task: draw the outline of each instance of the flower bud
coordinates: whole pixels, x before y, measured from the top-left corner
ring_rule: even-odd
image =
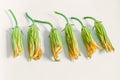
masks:
[[[29,26],[27,38],[28,46],[29,56],[31,61],[32,59],[35,60],[39,60],[41,58],[42,54],[42,50],[40,44],[39,32],[39,28],[38,28],[36,24],[35,26],[35,21],[26,13],[27,18],[28,18],[32,21],[32,25]]]
[[[29,54],[30,60],[35,59],[33,60],[37,60],[41,58],[42,54],[42,50],[40,44],[39,31],[38,27],[34,24],[32,24],[29,28],[27,37],[28,47]]]
[[[22,32],[20,28],[17,27],[13,29],[12,36],[12,45],[14,56],[15,57],[19,56],[22,52],[23,54],[24,49],[23,48],[23,39]]]
[[[90,58],[92,58],[93,53],[98,49],[100,49],[102,48],[98,46],[94,40],[92,36],[92,34],[90,30],[86,27],[83,27],[81,33],[83,41],[88,51],[89,51],[88,56]]]
[[[13,53],[14,57],[16,57],[23,53],[24,49],[23,48],[23,41],[22,30],[19,28],[17,20],[13,12],[11,11],[13,10],[9,10],[9,11],[11,14],[14,20],[16,25],[15,28],[13,28],[11,39],[12,37],[12,45]]]
[[[74,31],[71,24],[68,24],[66,25],[64,31],[65,29],[65,36],[68,48],[70,58],[72,59],[70,60],[78,59],[79,57],[80,55],[81,57],[80,52],[78,48],[78,43],[76,39]]]
[[[59,56],[59,54],[62,50],[63,49],[61,36],[58,30],[54,28],[52,30],[51,28],[50,37],[51,47],[53,48],[51,48],[54,55],[54,57],[55,61],[59,61],[58,54]]]

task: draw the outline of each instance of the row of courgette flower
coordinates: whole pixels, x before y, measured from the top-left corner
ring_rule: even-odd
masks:
[[[50,40],[51,48],[54,58],[55,61],[59,61],[59,55],[60,53],[63,49],[62,39],[60,33],[50,22],[46,21],[37,20],[33,19],[26,13],[26,17],[31,21],[32,21],[32,24],[29,26],[27,38],[28,47],[29,55],[30,60],[38,60],[40,59],[42,55],[41,42],[39,36],[39,29],[37,25],[34,23],[38,23],[47,24],[51,27],[50,34]],[[87,50],[88,50],[88,57],[91,58],[92,58],[93,53],[98,49],[105,49],[107,53],[108,52],[114,51],[114,48],[111,43],[108,37],[105,29],[102,23],[94,18],[89,16],[84,17],[84,19],[92,19],[94,22],[94,29],[95,27],[96,34],[102,46],[99,46],[95,41],[92,35],[92,34],[91,30],[84,25],[81,20],[75,17],[71,17],[72,20],[74,20],[78,21],[81,25],[82,26],[81,33],[82,38]],[[81,54],[78,48],[78,44],[73,27],[73,26],[69,21],[67,17],[63,14],[55,11],[55,14],[62,16],[66,21],[66,24],[64,29],[65,33],[65,37],[67,45],[70,58],[72,60],[78,59],[81,55]],[[16,57],[23,53],[24,52],[23,43],[23,36],[22,31],[18,25],[17,19],[12,11],[13,10],[9,10],[15,21],[15,27],[13,28],[12,35],[12,46],[14,57]]]

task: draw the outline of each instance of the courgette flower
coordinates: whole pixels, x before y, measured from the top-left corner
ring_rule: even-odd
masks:
[[[12,39],[12,45],[13,53],[14,57],[16,57],[22,54],[24,50],[23,47],[23,37],[22,30],[19,28],[17,20],[13,12],[11,11],[13,10],[9,10],[14,20],[16,25],[14,29],[13,27],[12,36],[11,35]]]
[[[86,16],[88,17],[84,17],[84,19],[92,19],[94,22],[94,27],[96,31],[97,36],[99,40],[102,45],[102,46],[106,51],[107,52],[115,51],[114,50],[114,48],[111,43],[109,39],[105,29],[102,23],[94,18],[92,17]]]
[[[83,25],[83,24],[78,18],[72,17],[70,18],[77,21],[81,24],[82,27],[81,32],[81,33],[83,41],[89,53],[88,52],[88,57],[91,58],[92,58],[93,53],[98,49],[101,49],[96,43],[93,38],[92,35],[91,31],[90,30],[90,29]]]
[[[39,29],[32,18],[26,13],[26,16],[32,21],[32,25],[29,26],[27,38],[28,46],[29,56],[31,61],[32,59],[35,60],[39,60],[40,59],[42,55],[42,51],[40,43],[39,33]]]
[[[35,20],[35,22],[37,22],[47,24],[51,26],[50,37],[51,49],[53,53],[55,61],[59,61],[60,60],[59,57],[60,52],[64,49],[63,48],[61,36],[59,31],[55,28],[53,26],[50,22],[45,21]]]
[[[75,34],[73,29],[72,24],[70,24],[66,16],[61,13],[57,12],[54,12],[57,14],[64,17],[67,23],[66,24],[64,29],[65,31],[65,38],[67,43],[69,54],[71,60],[77,59],[81,56],[80,53],[80,52],[78,48],[78,42],[77,42]]]

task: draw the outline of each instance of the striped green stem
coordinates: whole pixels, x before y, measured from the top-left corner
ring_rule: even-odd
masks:
[[[16,26],[17,27],[18,27],[18,23],[16,18],[12,10],[10,8],[9,11],[11,14],[15,22]]]
[[[85,27],[80,19],[79,19],[75,17],[71,17],[72,20],[74,20],[78,21],[81,25],[83,27]]]
[[[56,14],[60,15],[64,17],[68,25],[69,21],[68,18],[63,14],[56,11],[55,10],[55,14]]]
[[[34,20],[29,16],[27,12],[25,13],[27,14],[25,14],[27,18],[31,20],[34,25]]]
[[[85,16],[87,17],[84,17],[84,19],[91,19],[96,22],[98,21],[94,18],[89,16]]]
[[[34,20],[34,22],[43,23],[43,24],[47,24],[51,26],[51,28],[54,28],[52,24],[51,23],[46,21]]]

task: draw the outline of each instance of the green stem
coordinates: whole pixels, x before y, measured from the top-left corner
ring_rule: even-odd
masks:
[[[55,12],[55,13],[64,17],[68,25],[69,22],[67,17],[63,14],[56,11]]]
[[[27,12],[26,11],[26,15],[32,22],[34,25],[34,20],[29,16]]]
[[[75,17],[71,17],[71,19],[78,21],[82,26],[83,27],[85,27],[82,22],[83,21],[79,21],[81,20]]]
[[[34,22],[43,23],[43,24],[47,24],[51,26],[51,28],[54,28],[52,24],[51,23],[46,21],[34,20]]]
[[[85,16],[87,17],[84,17],[84,19],[91,19],[95,21],[96,22],[98,21],[94,18],[89,16]]]
[[[17,27],[18,27],[18,23],[16,18],[14,14],[10,8],[9,11],[11,14],[15,22],[16,26]]]

